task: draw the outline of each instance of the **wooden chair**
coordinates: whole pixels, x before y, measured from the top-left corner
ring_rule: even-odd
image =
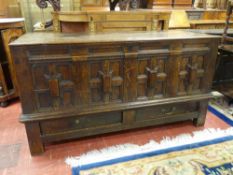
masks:
[[[221,43],[219,47],[219,52],[218,63],[216,69],[214,85],[214,89],[219,91],[224,94],[227,98],[233,99],[233,36],[228,33],[229,26],[231,17],[233,12],[233,0],[229,0],[227,6],[227,12],[226,10],[227,15],[226,19],[226,23],[223,35],[222,34],[222,39]]]
[[[230,21],[233,9],[233,0],[229,0],[227,6],[226,15],[227,15],[226,19],[226,23],[224,31],[222,38],[222,42],[220,46],[220,49],[225,50],[223,51],[232,52],[233,54],[233,37],[228,35],[228,31],[230,23]]]

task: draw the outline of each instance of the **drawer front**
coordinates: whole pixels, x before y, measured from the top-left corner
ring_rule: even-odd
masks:
[[[44,121],[40,121],[41,135],[43,142],[52,142],[71,139],[84,137],[107,133],[137,128],[160,125],[174,122],[190,120],[197,119],[200,115],[200,102],[190,102],[188,103],[178,103],[158,106],[150,107],[138,108],[134,109],[115,112],[109,112],[92,115],[88,115],[84,116],[51,120]]]
[[[135,118],[136,122],[141,122],[150,120],[154,120],[170,116],[178,116],[187,113],[188,116],[188,112],[189,113],[197,112],[199,107],[198,103],[180,103],[176,104],[170,104],[161,106],[153,107],[148,107],[140,109],[137,109],[136,112]]]
[[[108,125],[112,125],[121,123],[122,120],[121,113],[116,112],[113,112],[109,113],[105,113],[101,114],[89,115],[86,116],[69,118],[44,121],[40,122],[41,129],[42,131],[42,135],[51,134],[61,133],[63,132],[75,130],[82,130],[86,129],[88,132],[88,129],[94,129],[98,127],[107,127]]]

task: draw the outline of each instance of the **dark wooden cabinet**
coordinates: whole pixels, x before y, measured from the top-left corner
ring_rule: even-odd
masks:
[[[61,33],[36,33],[24,35],[10,45],[16,67],[17,76],[19,84],[23,113],[20,119],[25,125],[32,155],[43,152],[45,143],[77,138],[110,132],[192,119],[195,125],[204,125],[208,100],[213,97],[210,92],[214,71],[219,37],[178,31],[169,31],[167,32],[143,32],[121,33],[110,33],[90,35],[65,34]]]
[[[233,98],[233,53],[225,51],[220,49],[216,69],[214,81],[213,85],[213,89],[220,91],[222,93],[227,96],[231,98]]]
[[[3,18],[1,19],[0,20],[0,105],[5,107],[8,103],[8,100],[18,97],[17,84],[16,78],[15,75],[14,68],[11,55],[8,44],[20,36],[24,33],[24,19],[20,18]]]

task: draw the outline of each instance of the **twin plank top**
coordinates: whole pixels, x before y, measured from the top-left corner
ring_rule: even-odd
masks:
[[[121,42],[129,42],[152,41],[169,40],[190,39],[200,39],[221,38],[218,36],[216,36],[191,32],[187,32],[183,31],[173,30],[173,31],[159,32],[153,31],[139,32],[105,33],[91,34],[57,33],[29,33],[25,34],[16,40],[11,43],[10,45],[14,46],[19,45],[29,45],[50,44],[59,44],[92,43],[98,43]]]

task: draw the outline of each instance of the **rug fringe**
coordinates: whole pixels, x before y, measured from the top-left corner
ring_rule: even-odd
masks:
[[[86,153],[78,157],[68,157],[65,161],[66,163],[72,167],[75,167],[98,162],[101,162],[126,156],[132,155],[132,152],[134,155],[138,154],[165,149],[173,147],[179,146],[201,142],[215,139],[228,136],[233,136],[233,128],[231,127],[226,130],[216,129],[211,128],[200,131],[196,131],[191,134],[185,134],[179,135],[173,138],[167,137],[163,138],[159,143],[153,140],[151,140],[146,144],[141,146],[134,144],[128,144],[118,145],[106,148],[99,150],[94,150]]]

